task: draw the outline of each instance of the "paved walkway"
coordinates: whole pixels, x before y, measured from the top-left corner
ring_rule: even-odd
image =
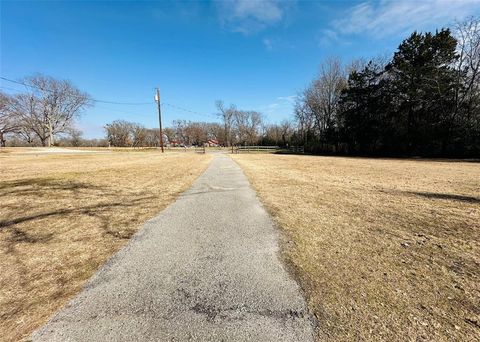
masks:
[[[300,289],[282,265],[278,255],[278,234],[267,214],[260,204],[242,171],[232,159],[225,155],[217,155],[205,173],[183,194],[157,217],[147,222],[128,244],[108,262],[89,282],[84,291],[52,318],[50,322],[31,336],[35,341],[313,341],[313,329]]]

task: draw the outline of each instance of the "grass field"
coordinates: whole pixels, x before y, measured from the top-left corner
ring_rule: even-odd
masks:
[[[245,171],[259,195],[283,232],[283,255],[305,290],[309,306],[318,320],[318,341],[396,340],[467,341],[479,340],[480,332],[480,167],[479,163],[301,156],[239,154],[232,156]]]
[[[16,341],[28,335],[81,289],[83,284],[108,257],[126,243],[142,222],[154,216],[192,183],[208,165],[211,156],[202,154],[173,152],[162,155],[158,151],[134,152],[114,152],[102,154],[44,155],[14,154],[19,150],[9,149],[0,155],[0,290],[0,341]]]

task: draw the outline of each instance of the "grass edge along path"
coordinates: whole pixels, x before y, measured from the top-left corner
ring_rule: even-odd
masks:
[[[0,328],[2,341],[16,341],[26,337],[81,290],[84,284],[99,267],[114,253],[120,249],[145,221],[156,215],[191,185],[194,181],[209,165],[212,156],[192,153],[166,153],[162,155],[155,150],[146,153],[124,152],[114,152],[105,154],[45,155],[23,155],[5,154],[0,157],[2,176],[0,180],[0,197],[2,201],[0,213]]]
[[[462,162],[302,156],[253,155],[233,155],[242,168],[283,233],[285,241],[282,247],[283,256],[292,266],[307,296],[309,306],[318,319],[318,340],[337,341],[366,340],[476,340],[480,329],[480,164]]]

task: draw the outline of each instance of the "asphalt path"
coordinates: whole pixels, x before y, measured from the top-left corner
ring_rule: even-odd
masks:
[[[31,336],[35,341],[313,341],[313,322],[308,312],[300,288],[287,271],[279,256],[279,234],[239,166],[228,155],[216,155],[208,169],[196,181],[193,186],[156,217],[145,223],[138,233],[93,276],[82,292]]]

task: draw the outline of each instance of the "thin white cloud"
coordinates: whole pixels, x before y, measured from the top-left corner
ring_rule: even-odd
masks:
[[[292,1],[269,0],[232,0],[228,1],[222,1],[217,3],[219,12],[220,20],[223,25],[230,30],[247,34],[261,30],[269,26],[280,22],[284,17],[286,8],[292,4]]]
[[[336,44],[341,43],[345,43],[345,42],[335,30],[329,29],[324,29],[320,30],[317,36],[317,40],[320,46],[325,47],[329,47],[335,43]]]
[[[376,38],[380,38],[394,34],[404,34],[416,30],[422,31],[430,28],[433,26],[444,26],[449,24],[453,21],[480,12],[480,0],[433,0],[411,1],[395,1],[383,0],[378,2],[374,2],[370,1],[361,3],[347,10],[343,19],[334,20],[331,25],[335,33],[343,35],[356,34],[361,34],[365,33]],[[331,35],[331,31],[326,33]],[[328,39],[333,37],[325,37]]]
[[[273,50],[274,44],[273,40],[268,38],[264,38],[266,39],[263,39],[263,43],[267,50]]]
[[[271,118],[275,117],[279,115],[281,116],[286,113],[290,114],[294,105],[297,95],[291,95],[289,96],[280,96],[275,99],[272,103],[259,107],[258,110],[264,113]]]
[[[267,37],[262,40],[262,42],[266,49],[270,51],[283,51],[287,49],[291,49],[295,48],[295,45],[281,38],[276,37],[270,38]]]
[[[277,100],[280,101],[290,103],[294,103],[297,97],[297,95],[291,95],[289,96],[283,96],[277,97]]]

